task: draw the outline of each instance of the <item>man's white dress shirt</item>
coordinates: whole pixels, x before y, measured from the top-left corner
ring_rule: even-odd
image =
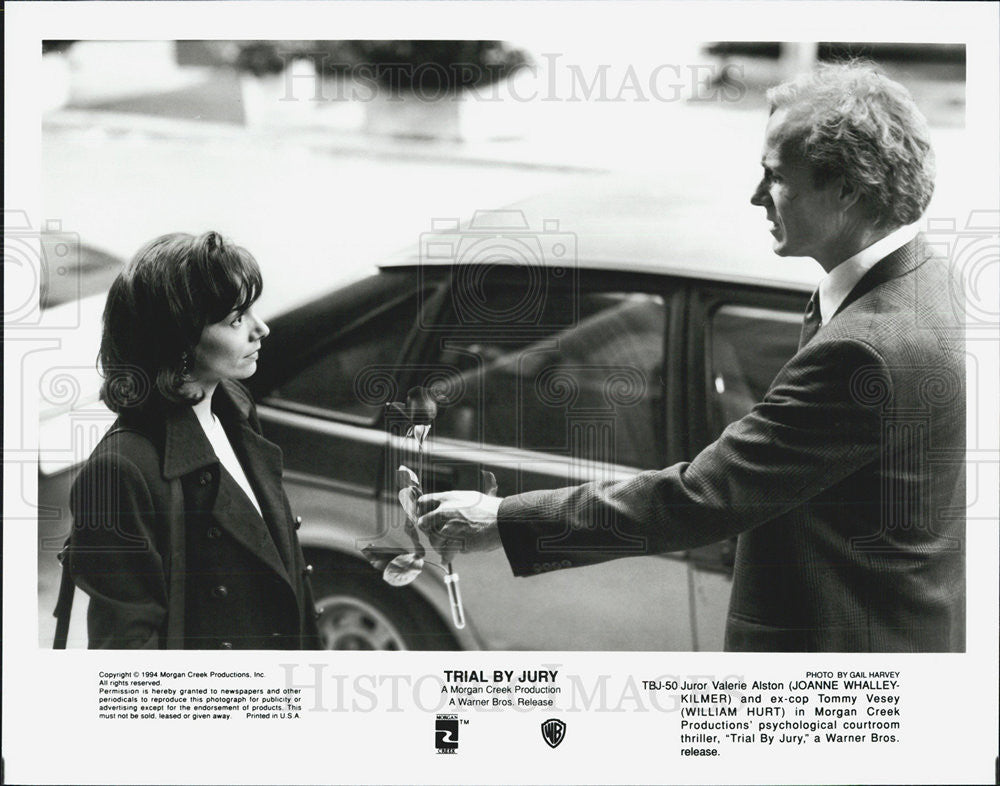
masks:
[[[819,302],[821,318],[821,324],[827,324],[862,277],[879,261],[908,243],[915,237],[918,231],[918,224],[911,224],[896,229],[888,235],[857,253],[838,265],[823,278],[819,285]]]

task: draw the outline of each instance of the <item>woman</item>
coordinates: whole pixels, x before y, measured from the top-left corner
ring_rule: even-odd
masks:
[[[298,649],[318,647],[313,601],[295,523],[281,484],[282,456],[278,447],[263,438],[250,393],[237,381],[252,376],[267,326],[252,310],[263,283],[253,256],[212,231],[199,236],[172,234],[157,238],[141,250],[111,285],[105,309],[100,360],[104,381],[100,397],[119,417],[87,461],[70,493],[74,523],[68,566],[75,583],[89,595],[88,630],[90,648]]]

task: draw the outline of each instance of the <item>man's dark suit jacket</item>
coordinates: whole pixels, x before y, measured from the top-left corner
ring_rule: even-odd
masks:
[[[965,496],[964,492],[965,402],[964,341],[955,297],[960,295],[945,263],[931,256],[919,238],[878,262],[859,282],[833,318],[782,368],[761,403],[691,461],[637,475],[634,479],[517,495],[505,499],[499,509],[499,534],[515,575],[528,575],[551,569],[586,565],[636,553],[622,548],[622,535],[642,538],[648,555],[692,548],[739,534],[726,636],[728,650],[771,651],[964,651],[965,642]]]
[[[90,648],[285,649],[319,649],[313,599],[291,509],[282,486],[282,454],[277,446],[263,438],[251,396],[241,384],[226,380],[217,387],[212,403],[261,506],[263,517],[218,460],[191,407],[179,406],[159,417],[122,416],[86,462],[70,493],[75,525],[71,536],[70,567],[74,582],[89,595],[88,626]]]

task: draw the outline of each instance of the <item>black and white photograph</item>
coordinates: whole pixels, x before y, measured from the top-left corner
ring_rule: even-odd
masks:
[[[5,201],[5,416],[4,726],[42,730],[50,691],[65,696],[67,720],[87,729],[71,751],[112,735],[128,750],[120,763],[27,762],[3,736],[7,779],[17,782],[993,782],[997,758],[997,373],[1000,210],[996,132],[996,5],[885,4],[865,22],[864,3],[612,4],[204,3],[213,24],[177,3],[10,3],[6,67],[34,75],[8,97],[7,194]],[[234,747],[210,765],[139,770],[161,731],[202,761],[214,736]],[[306,744],[300,770],[238,752],[288,740]],[[612,747],[631,750],[624,766],[599,753]],[[805,6],[831,23],[820,37]],[[784,15],[771,29],[758,13]]]

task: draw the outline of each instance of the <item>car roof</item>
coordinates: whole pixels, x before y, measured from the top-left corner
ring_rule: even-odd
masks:
[[[696,188],[678,188],[667,174],[595,173],[577,176],[560,189],[534,196],[499,210],[480,210],[467,222],[454,218],[438,219],[420,239],[419,248],[411,248],[379,265],[383,268],[485,262],[515,264],[575,265],[581,268],[622,272],[665,274],[716,281],[813,291],[822,275],[822,268],[812,259],[777,257],[770,248],[770,237],[762,209],[752,207],[747,199],[721,192],[712,183],[702,183]],[[559,258],[555,254],[561,244],[567,252]],[[519,245],[534,251],[516,252]]]

